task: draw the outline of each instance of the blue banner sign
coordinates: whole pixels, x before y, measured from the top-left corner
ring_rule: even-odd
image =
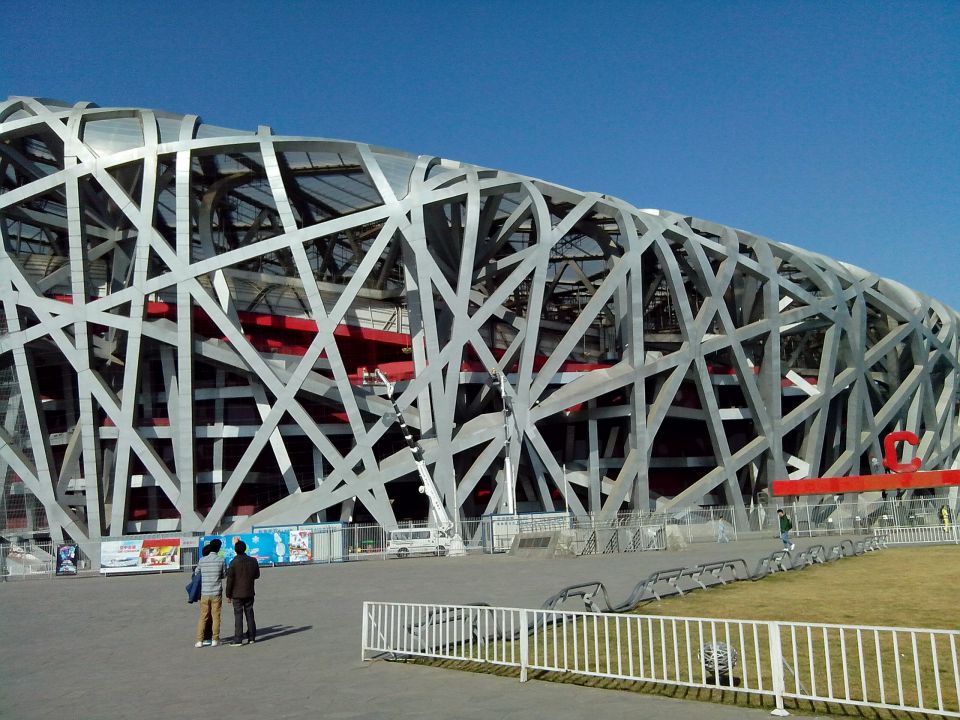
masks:
[[[312,538],[309,532],[291,531],[277,531],[236,534],[204,536],[201,540],[200,549],[216,538],[222,541],[222,547],[219,554],[228,566],[236,555],[234,548],[236,542],[241,539],[247,546],[246,554],[255,559],[260,566],[269,565],[304,563],[312,561]]]

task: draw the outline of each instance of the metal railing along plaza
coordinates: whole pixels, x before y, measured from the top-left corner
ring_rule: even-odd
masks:
[[[763,696],[774,706],[774,714],[786,714],[784,701],[820,703],[960,717],[960,671],[958,667],[959,631],[884,627],[615,614],[475,606],[364,602],[362,624],[362,660],[380,658],[441,660],[518,668],[521,682],[527,680],[531,671],[734,692]]]
[[[29,540],[23,543],[0,544],[0,579],[52,578],[55,574],[58,543],[49,540],[45,541]],[[76,565],[79,575],[90,574],[91,562],[82,550],[78,550]]]
[[[746,523],[737,521],[737,515],[730,506],[685,509],[667,513],[621,513],[614,517],[601,519],[592,514],[579,516],[569,515],[566,524],[573,536],[571,548],[576,554],[601,554],[665,549],[667,532],[680,534],[688,542],[710,542],[737,541],[747,532],[776,535],[777,514],[758,507],[750,509]],[[941,500],[912,499],[903,501],[821,503],[813,505],[785,504],[784,509],[794,522],[794,534],[798,537],[816,537],[851,534],[882,538],[890,545],[960,543],[960,534],[954,521],[958,507],[948,507],[948,522],[941,518]],[[344,523],[333,533],[326,527],[321,534],[314,533],[314,563],[375,559],[386,559],[389,530],[375,523]],[[0,535],[0,579],[51,575],[54,544],[49,540],[19,540],[22,530],[6,532],[17,547],[6,545]],[[458,520],[458,529],[469,552],[492,552],[508,549],[513,537],[495,537],[491,530],[491,516]],[[558,527],[556,513],[527,513],[518,515],[517,531],[527,532]],[[181,564],[184,569],[192,569],[198,554],[196,549],[183,545]],[[428,521],[404,521],[399,528],[429,527]],[[177,533],[136,534],[140,539],[175,536]],[[538,521],[538,514],[552,516],[547,520]],[[36,547],[43,552],[26,557]],[[93,562],[81,554],[88,567]]]
[[[777,534],[777,516],[773,506],[748,509],[746,520],[738,520],[734,508],[727,506],[687,508],[668,512],[622,513],[610,518],[600,518],[596,514],[572,515],[563,525],[575,533],[575,551],[597,554],[662,548],[662,529],[673,528],[689,543],[736,541],[747,533]],[[785,503],[781,505],[793,521],[795,537],[814,537],[872,533],[893,528],[921,527],[941,530],[941,539],[921,542],[952,542],[957,532],[954,518],[960,508],[949,506],[949,521],[945,525],[939,513],[945,501],[939,499],[918,498],[906,500],[823,502],[815,504]],[[508,520],[507,516],[485,516],[459,520],[458,529],[468,550],[494,552],[508,550],[513,537],[499,537],[490,530],[493,519]],[[350,559],[376,557],[385,550],[389,532],[379,525],[350,523],[344,526]],[[518,516],[518,531],[531,532],[559,528],[555,513],[523,513]],[[426,521],[405,521],[400,527],[427,527]],[[639,542],[649,535],[649,528],[656,533],[642,548]],[[642,528],[645,534],[636,535]]]
[[[911,545],[934,544],[960,544],[960,533],[956,525],[942,526],[893,526],[875,530],[875,537],[883,539],[887,545]]]
[[[0,578],[52,577],[55,569],[54,548],[50,547],[50,542],[43,545],[33,544],[28,546],[20,545],[0,545]]]

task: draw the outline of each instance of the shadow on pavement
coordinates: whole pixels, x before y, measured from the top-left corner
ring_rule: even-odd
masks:
[[[281,625],[274,625],[270,626],[257,628],[257,644],[285,636],[306,631],[312,629],[312,625],[297,627]]]

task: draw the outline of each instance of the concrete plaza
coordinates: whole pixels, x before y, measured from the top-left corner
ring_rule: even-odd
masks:
[[[58,578],[0,583],[0,718],[12,720],[66,719],[89,720],[168,720],[180,718],[263,718],[271,720],[310,718],[438,718],[479,719],[548,717],[552,719],[642,716],[649,719],[763,718],[762,711],[536,681],[522,684],[516,679],[388,662],[360,662],[361,610],[363,600],[453,603],[485,601],[495,605],[537,607],[559,588],[581,581],[601,580],[607,584],[614,602],[623,599],[635,584],[653,571],[739,556],[753,563],[781,546],[775,538],[734,543],[693,545],[683,551],[594,556],[551,560],[482,555],[459,558],[427,558],[265,569],[257,586],[256,610],[259,634],[256,646],[193,648],[198,608],[185,602],[186,573],[102,578]],[[222,638],[232,637],[232,607],[224,604]]]

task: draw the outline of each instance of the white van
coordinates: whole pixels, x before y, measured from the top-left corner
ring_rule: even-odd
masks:
[[[433,528],[419,528],[417,529],[405,529],[391,530],[389,534],[386,552],[388,556],[392,555],[402,559],[415,554],[421,554],[446,555],[450,538],[440,530]]]

